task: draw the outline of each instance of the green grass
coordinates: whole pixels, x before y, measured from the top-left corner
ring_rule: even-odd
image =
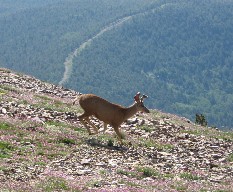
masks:
[[[128,177],[133,178],[142,179],[146,177],[155,177],[161,179],[167,179],[174,178],[174,175],[172,174],[164,174],[164,175],[159,172],[155,169],[151,167],[136,167],[136,170],[128,170],[118,169],[117,172],[119,174],[124,175]]]
[[[139,176],[137,172],[130,171],[126,170],[128,171],[120,169],[116,171],[118,172],[116,173],[127,176],[128,177],[134,178],[138,178]]]
[[[180,176],[180,178],[188,180],[192,180],[192,181],[196,180],[200,180],[200,176],[199,178],[198,176],[191,173],[181,173]]]
[[[175,147],[171,144],[167,143],[159,143],[154,139],[148,138],[150,139],[140,138],[139,141],[138,145],[141,145],[148,148],[153,147],[159,150],[162,150],[167,151],[174,148]]]
[[[143,177],[159,177],[160,179],[161,175],[157,170],[156,170],[150,167],[139,167],[138,166],[137,171],[141,172]]]
[[[21,91],[17,89],[16,88],[9,85],[0,85],[1,92],[4,94],[8,92],[9,91],[17,93],[21,93]]]
[[[93,188],[94,187],[101,187],[102,183],[101,185],[101,181],[97,180],[92,180],[94,181],[90,181],[86,183],[86,186],[89,187]]]
[[[5,141],[0,141],[0,159],[6,159],[10,158],[13,154],[17,154],[15,161],[26,162],[30,159],[30,163],[33,165],[38,162],[42,162],[36,165],[40,166],[44,166],[44,164],[58,157],[62,157],[67,155],[72,149],[76,147],[81,140],[78,133],[74,130],[73,126],[68,124],[56,122],[49,122],[45,124],[21,120],[16,121],[18,122],[14,122],[15,126],[5,121],[0,122],[0,134],[5,138],[10,138]]]
[[[14,149],[12,145],[10,143],[2,141],[0,141],[0,158],[7,158],[11,157],[11,153]]]
[[[186,192],[187,190],[189,188],[180,181],[176,182],[175,182],[170,186],[171,188],[177,190],[175,191],[179,191]]]
[[[136,182],[124,181],[126,180],[121,180],[120,183],[130,187],[142,187],[140,185],[135,183]],[[148,187],[147,185],[146,187]],[[144,188],[145,190],[145,187]]]
[[[0,122],[0,130],[7,130],[11,129],[11,125],[5,122]]]
[[[82,128],[71,125],[70,124],[56,121],[47,121],[45,124],[48,129],[52,128],[50,127],[59,128],[64,128],[66,130],[70,130],[70,129],[80,133],[86,133],[86,129],[84,128]]]
[[[98,141],[99,139],[101,143],[106,143],[107,146],[112,147],[116,141],[116,139],[114,139],[111,135],[107,134],[100,134],[102,135],[98,135]]]
[[[60,127],[64,127],[68,125],[66,124],[61,122],[55,121],[46,121],[46,125]]]
[[[175,177],[175,175],[170,173],[166,173],[168,174],[164,174],[163,177],[164,178],[170,179]]]
[[[218,189],[213,191],[214,192],[232,192],[232,190],[226,190],[222,189]],[[206,190],[206,192],[208,191],[210,190]]]
[[[34,95],[35,99],[37,102],[32,106],[39,108],[43,108],[48,110],[52,110],[60,112],[69,112],[78,113],[82,112],[82,110],[81,108],[76,106],[77,105],[73,105],[70,103],[65,103],[55,98],[47,96],[41,95]]]
[[[46,166],[46,163],[41,161],[40,162],[36,162],[33,164],[41,166]]]
[[[155,128],[151,126],[143,125],[144,126],[140,126],[138,127],[146,132],[151,133]]]
[[[0,158],[10,158],[11,156],[11,155],[3,151],[0,151]]]
[[[2,172],[9,170],[7,169],[9,168],[0,166],[0,171],[4,171]]]
[[[35,105],[38,107],[41,107],[46,109],[49,110],[56,110],[62,112],[63,112],[63,108],[65,108],[66,104],[58,100],[48,96],[42,95],[35,95],[34,97],[38,98],[41,101]]]
[[[140,138],[137,140],[137,141],[136,145],[141,146],[148,147],[146,148],[155,147],[155,149],[157,145],[158,145],[156,141],[153,139],[148,138],[150,139]]]
[[[39,95],[35,95],[35,97],[45,101],[52,101],[52,98],[48,97],[49,96]]]
[[[229,162],[233,162],[233,153],[231,153],[228,157],[227,159]]]
[[[35,104],[33,104],[33,106],[39,108],[43,108],[47,110],[51,110],[62,111],[62,109],[64,106],[62,104],[62,102],[59,102],[59,106],[56,101],[55,103],[56,100],[50,97],[42,95],[35,95],[34,98],[35,96],[35,100],[39,101]]]
[[[4,149],[11,150],[14,148],[11,146],[12,145],[8,143],[3,141],[0,141],[0,150],[6,150]]]
[[[167,118],[168,116],[168,115],[155,110],[151,110],[151,113],[150,113],[153,118],[154,119],[158,119],[156,120]]]
[[[0,87],[0,96],[6,94],[8,92]]]
[[[230,132],[218,132],[218,135],[217,133],[215,137],[218,139],[223,139],[224,140],[233,142],[233,131],[228,131]]]
[[[178,185],[177,187],[176,185],[176,190],[179,191],[185,191],[189,188],[187,186],[183,185]]]
[[[62,191],[66,191],[70,190],[70,186],[69,188],[67,181],[64,180],[64,179],[53,177],[49,177],[51,178],[47,178],[46,181],[41,182],[43,183],[38,184],[37,188],[40,189],[41,189],[45,192]]]
[[[233,131],[226,132],[224,131],[219,131],[212,128],[197,128],[194,130],[182,130],[181,133],[185,133],[192,134],[198,136],[203,136],[203,135],[209,138],[224,139],[222,140],[229,141],[233,141]]]
[[[74,139],[66,138],[59,138],[58,141],[58,143],[62,143],[68,145],[75,145],[76,143]]]

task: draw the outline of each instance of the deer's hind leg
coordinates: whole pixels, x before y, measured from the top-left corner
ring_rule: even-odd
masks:
[[[105,132],[107,129],[107,123],[103,122],[103,127],[102,129],[101,127],[99,131],[105,133]]]
[[[85,118],[85,120],[92,126],[95,131],[96,134],[98,134],[98,128],[90,121],[89,117]]]
[[[123,137],[121,132],[119,131],[119,127],[117,126],[113,126],[114,129],[118,137],[118,139],[121,145],[123,145],[123,140],[122,142]]]
[[[92,134],[90,129],[86,122],[84,120],[88,119],[90,117],[88,115],[84,113],[85,114],[83,114],[79,116],[78,117],[79,120],[84,126],[87,130],[90,136]]]

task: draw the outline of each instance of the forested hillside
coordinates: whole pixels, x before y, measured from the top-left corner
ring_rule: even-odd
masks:
[[[62,76],[64,69],[63,63],[68,54],[76,48],[79,44],[87,39],[108,23],[125,14],[132,9],[141,9],[140,5],[146,4],[147,1],[131,0],[126,2],[122,0],[118,1],[100,0],[80,0],[71,0],[67,1],[61,0],[52,0],[48,1],[42,0],[36,3],[37,5],[32,6],[33,2],[27,0],[23,0],[21,4],[17,1],[12,1],[9,3],[0,1],[0,3],[4,10],[0,13],[0,35],[1,33],[0,41],[1,45],[0,52],[0,62],[2,66],[7,67],[34,75],[41,79],[53,82],[58,82]],[[26,8],[19,8],[13,5],[14,2],[18,2],[21,6]],[[11,10],[15,8],[15,13]]]
[[[0,0],[0,66],[5,67],[33,75],[40,79],[58,84],[63,77],[65,70],[64,62],[73,54],[69,76],[63,86],[82,92],[91,92],[102,96],[112,101],[127,105],[133,101],[132,96],[138,91],[144,92],[150,96],[146,103],[152,108],[156,108],[168,112],[179,114],[194,120],[196,113],[204,113],[209,125],[221,127],[233,127],[233,28],[233,1],[208,0],[204,1],[166,0],[121,0],[117,1],[111,0],[53,0],[47,1],[41,0],[34,4],[26,0],[17,1],[17,6],[11,1]],[[79,54],[74,53],[78,48]]]

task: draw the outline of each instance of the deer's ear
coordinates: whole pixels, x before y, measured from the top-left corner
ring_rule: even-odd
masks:
[[[147,98],[148,98],[148,96],[144,94],[143,95],[140,100],[142,103],[144,99]]]
[[[134,100],[137,102],[141,101],[140,100],[140,92],[139,92],[134,96]]]

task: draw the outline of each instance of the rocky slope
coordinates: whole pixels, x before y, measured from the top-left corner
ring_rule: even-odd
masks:
[[[125,191],[232,191],[233,185],[233,133],[220,131],[212,128],[198,126],[184,118],[154,110],[149,114],[137,114],[122,125],[122,131],[126,139],[124,146],[120,146],[111,127],[108,127],[107,133],[90,136],[77,119],[77,115],[82,112],[78,105],[72,105],[72,101],[78,94],[77,92],[43,82],[29,76],[15,73],[6,69],[0,69],[0,190],[5,191]],[[93,123],[100,127],[102,123],[93,118]]]

